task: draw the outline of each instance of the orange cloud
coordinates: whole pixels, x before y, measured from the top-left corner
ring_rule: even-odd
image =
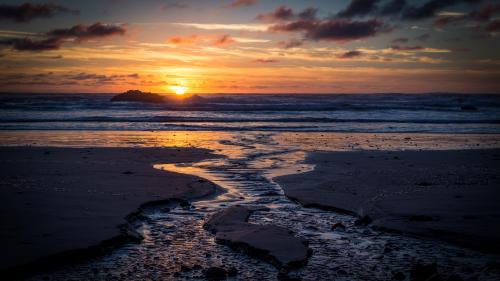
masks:
[[[178,36],[172,37],[167,40],[168,42],[169,43],[177,45],[190,45],[195,44],[200,40],[199,36],[195,35],[191,35],[191,36],[184,37]]]
[[[216,39],[213,43],[216,46],[221,46],[228,45],[232,44],[236,42],[230,35],[222,35],[222,36]]]

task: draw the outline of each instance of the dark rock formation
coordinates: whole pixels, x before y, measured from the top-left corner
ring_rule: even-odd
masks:
[[[157,94],[144,92],[137,90],[130,90],[126,92],[115,96],[110,100],[113,102],[118,102],[122,101],[127,102],[137,102],[158,103],[163,103],[166,99],[162,96]]]

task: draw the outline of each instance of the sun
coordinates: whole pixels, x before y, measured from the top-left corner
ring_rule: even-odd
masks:
[[[184,95],[186,93],[187,87],[181,86],[170,86],[170,89],[177,95]]]

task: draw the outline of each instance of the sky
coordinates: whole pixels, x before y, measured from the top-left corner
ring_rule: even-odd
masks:
[[[438,92],[477,93],[500,93],[500,0],[326,0],[322,1],[224,0],[157,0],[15,1],[0,1],[0,92],[20,92],[115,93],[132,89],[160,93],[169,93],[181,87],[190,93],[420,93]]]

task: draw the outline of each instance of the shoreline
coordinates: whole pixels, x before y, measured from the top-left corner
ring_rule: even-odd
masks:
[[[277,177],[273,179],[282,187],[287,197],[303,206],[348,214],[357,217],[360,224],[369,224],[382,230],[434,238],[472,249],[490,253],[500,253],[500,248],[495,246],[495,241],[500,235],[500,207],[494,202],[500,198],[500,173],[495,169],[500,163],[500,149],[483,149],[479,150],[456,150],[384,151],[318,152],[309,153],[305,163],[315,164],[315,170],[304,173]]]
[[[68,240],[66,246],[59,250],[47,249],[47,247],[59,247],[55,243],[48,245],[43,238],[47,238],[54,234],[42,234],[42,238],[38,237],[29,243],[35,247],[45,247],[45,254],[40,254],[27,253],[31,258],[25,257],[19,257],[16,262],[12,262],[12,257],[3,257],[2,260],[9,259],[9,264],[2,262],[3,267],[0,271],[3,275],[15,279],[21,279],[41,273],[62,268],[68,265],[86,261],[107,254],[125,244],[142,240],[142,236],[134,230],[132,226],[136,220],[140,220],[141,213],[148,208],[174,204],[189,205],[189,201],[200,200],[210,198],[224,192],[222,188],[204,179],[194,176],[153,169],[153,164],[162,163],[171,163],[194,162],[217,156],[207,150],[199,149],[155,148],[69,148],[47,147],[0,147],[0,152],[3,156],[1,161],[0,184],[6,186],[1,189],[2,195],[13,192],[9,188],[8,179],[17,177],[4,170],[8,166],[17,166],[12,163],[21,162],[24,167],[30,160],[38,163],[48,161],[39,157],[49,157],[53,154],[75,154],[91,151],[100,154],[95,164],[99,167],[106,166],[106,163],[97,163],[107,156],[115,157],[108,166],[115,172],[117,167],[113,167],[115,158],[128,163],[124,166],[136,162],[132,169],[145,165],[137,172],[124,171],[120,174],[128,181],[137,174],[141,174],[143,168],[149,171],[148,175],[137,175],[150,177],[155,175],[160,180],[174,180],[165,189],[164,184],[142,190],[142,197],[151,199],[142,202],[121,217],[122,223],[110,225],[103,231],[99,226],[105,224],[102,220],[117,222],[116,213],[112,219],[104,212],[97,210],[95,214],[101,214],[100,217],[93,217],[89,214],[85,223],[92,231],[94,235],[98,228],[102,233],[95,235],[94,239],[81,242],[83,233],[77,233],[74,228],[83,230],[76,225],[81,224],[82,214],[77,212],[74,221],[70,222],[63,220],[58,224],[52,220],[48,223],[38,222],[39,224],[53,226],[56,231],[62,227],[72,229],[63,236]],[[4,254],[16,252],[15,240],[19,230],[3,223],[1,232],[3,243],[14,249],[4,251]],[[137,188],[128,189],[132,196],[127,198],[118,194],[111,194],[111,196],[119,196],[124,201],[131,201],[125,206],[114,206],[121,208],[122,213],[140,199],[130,198],[140,195],[141,189],[138,185]],[[9,208],[3,205],[2,222],[10,215],[16,216],[17,208],[10,208],[10,214],[5,213]],[[119,183],[125,183],[115,178],[115,183],[111,182],[111,191],[120,190]],[[123,160],[131,156],[138,156],[137,153],[145,153],[148,159],[133,159]],[[62,175],[49,176],[53,179],[57,178],[61,179],[70,176],[63,171]],[[28,226],[24,228],[29,232],[20,236],[33,236],[33,229]],[[38,219],[44,220],[43,214],[48,210],[38,209],[39,215]],[[18,191],[15,196],[22,197],[30,190]],[[94,206],[85,209],[91,213],[93,207],[103,207],[102,204],[90,204]],[[60,159],[62,163],[57,163],[57,169],[64,169],[61,164],[67,165],[64,160]],[[19,153],[29,155],[27,159],[19,160]],[[164,196],[149,193],[153,191],[172,196]],[[21,223],[27,223],[26,219],[15,220]],[[94,173],[103,171],[90,168]],[[70,161],[77,162],[74,158],[70,156]],[[11,204],[15,207],[23,204]],[[67,246],[75,243],[79,246]],[[64,212],[69,212],[72,210],[60,210]],[[23,252],[20,246],[17,250]],[[54,162],[50,167],[54,169]],[[173,188],[176,184],[181,186]],[[80,201],[81,197],[75,196]],[[91,227],[93,223],[97,227]],[[45,198],[49,201],[54,199]],[[44,227],[44,232],[48,229]],[[6,200],[5,196],[1,196]]]

